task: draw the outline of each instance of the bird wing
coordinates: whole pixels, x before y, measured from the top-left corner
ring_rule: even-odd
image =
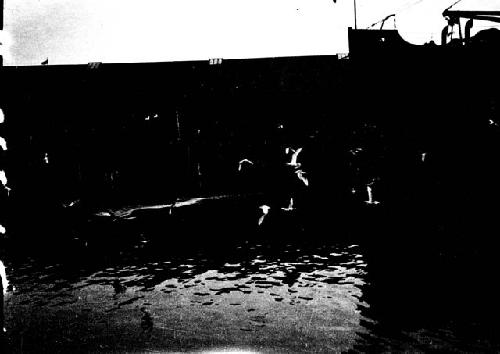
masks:
[[[296,165],[297,163],[298,156],[299,154],[302,150],[302,148],[298,148],[297,150],[291,150],[295,152],[293,153],[292,157],[291,164]]]

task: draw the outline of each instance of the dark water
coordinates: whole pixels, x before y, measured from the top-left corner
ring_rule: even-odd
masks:
[[[273,147],[281,162],[248,168],[249,174],[239,174],[237,160],[231,162],[236,178],[227,195],[200,194],[192,198],[167,200],[144,205],[97,207],[76,200],[39,218],[23,217],[23,208],[31,206],[20,203],[0,250],[10,284],[5,301],[6,349],[15,352],[112,352],[179,351],[322,352],[420,351],[498,352],[500,336],[496,254],[498,178],[493,162],[497,157],[493,136],[491,148],[453,149],[444,143],[432,150],[417,145],[394,149],[394,144],[378,143],[386,137],[375,125],[365,124],[353,136],[346,152],[327,159],[320,145],[304,146],[303,164],[295,164],[283,145]],[[221,174],[214,168],[213,179]]]
[[[98,213],[70,231],[73,237],[61,239],[40,235],[44,243],[31,236],[30,244],[11,245],[5,260],[10,284],[5,305],[8,348],[13,352],[162,351],[207,351],[238,350],[262,352],[415,351],[499,351],[498,341],[496,271],[492,254],[475,245],[445,252],[431,243],[418,247],[409,230],[375,226],[374,219],[383,220],[383,205],[367,205],[356,214],[358,226],[340,227],[351,222],[332,217],[318,226],[296,210],[286,211],[272,206],[263,223],[259,225],[261,196],[243,197],[224,197],[188,200],[176,205],[145,206]]]

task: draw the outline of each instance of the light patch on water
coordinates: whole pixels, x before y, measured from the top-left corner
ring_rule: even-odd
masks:
[[[199,197],[191,198],[183,200],[178,200],[172,203],[166,204],[140,205],[132,206],[128,206],[124,208],[117,209],[111,210],[112,209],[105,210],[114,216],[119,218],[132,219],[131,214],[138,211],[153,210],[158,210],[167,209],[178,208],[196,205],[204,201],[214,200],[229,199],[238,197],[238,195],[218,195],[220,196],[204,197]]]
[[[63,314],[71,327],[74,314],[89,316],[93,319],[104,318],[111,333],[118,324],[128,323],[132,326],[131,333],[143,333],[143,324],[148,324],[147,330],[152,332],[155,349],[169,341],[181,339],[186,342],[196,338],[215,338],[208,349],[198,348],[199,352],[229,352],[240,344],[251,346],[255,338],[259,338],[259,349],[276,350],[275,343],[287,343],[284,349],[303,349],[303,343],[327,343],[333,348],[349,349],[361,327],[360,301],[364,272],[352,261],[361,259],[339,247],[299,248],[292,245],[276,250],[277,253],[295,249],[304,250],[282,263],[280,254],[262,256],[258,253],[261,248],[268,251],[269,245],[256,245],[250,242],[243,244],[242,258],[224,257],[225,253],[218,253],[219,263],[211,253],[185,257],[172,255],[165,259],[156,259],[143,262],[135,260],[133,264],[104,265],[101,269],[73,280],[66,278],[62,265],[45,267],[43,271],[26,276],[13,275],[11,281],[22,289],[14,295],[9,305],[9,321],[13,322],[12,332],[24,324],[16,320],[15,314],[28,310],[44,309],[44,313]],[[102,337],[106,338],[108,332],[103,332]],[[339,253],[338,257],[329,253]],[[96,328],[101,325],[97,320]]]
[[[200,353],[207,354],[217,354],[221,353],[228,354],[257,354],[261,352],[259,352],[246,349],[227,348],[223,348],[221,349],[214,349],[206,351],[200,351]]]

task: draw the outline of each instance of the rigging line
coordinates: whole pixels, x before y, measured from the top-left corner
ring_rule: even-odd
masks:
[[[369,26],[368,28],[370,28],[374,27],[374,26],[384,22],[388,20],[390,18],[394,16],[396,16],[396,14],[393,14],[389,15],[378,21]]]
[[[391,17],[396,17],[397,14],[406,10],[409,8],[410,8],[417,5],[426,0],[419,0],[412,2],[404,5],[392,14],[387,16],[380,20],[374,23],[367,28],[371,28],[378,24],[388,20]]]
[[[412,3],[408,4],[405,6],[399,9],[396,13],[398,13],[406,10],[421,3],[426,0],[418,0]]]
[[[370,26],[367,28],[371,28],[378,24],[383,22],[387,20],[392,16],[396,17],[399,13],[407,10],[408,9],[421,3],[426,0],[418,0],[411,3],[406,3],[408,4],[404,5],[393,14],[389,15],[378,21],[374,23]],[[463,0],[457,0],[445,10],[445,11],[451,8],[456,5]]]
[[[458,0],[456,1],[451,5],[447,8],[444,10],[446,11],[458,4],[458,3],[462,1],[463,0]]]

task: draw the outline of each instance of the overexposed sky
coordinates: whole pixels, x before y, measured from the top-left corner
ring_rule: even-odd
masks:
[[[4,61],[6,65],[38,65],[48,57],[50,64],[70,64],[94,62],[137,62],[187,60],[202,60],[210,58],[241,58],[332,54],[347,52],[347,27],[354,26],[353,0],[299,0],[76,0],[5,0],[5,31],[8,37]],[[357,0],[359,28],[364,28],[392,13],[397,13],[396,24],[403,38],[419,45],[432,39],[438,42],[445,22],[441,15],[442,11],[457,0]],[[464,0],[456,7],[466,9],[500,9],[500,0]],[[386,23],[386,28],[393,28],[395,23],[392,19]]]

